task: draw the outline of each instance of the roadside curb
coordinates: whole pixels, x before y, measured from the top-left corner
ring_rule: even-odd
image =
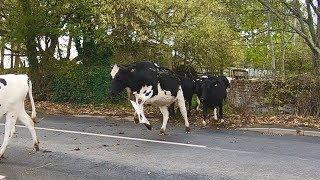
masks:
[[[312,131],[297,129],[291,129],[273,128],[238,128],[238,130],[250,131],[259,132],[267,134],[272,134],[289,135],[307,136],[309,136],[320,137],[320,132],[318,131]]]
[[[104,119],[108,116],[96,115],[91,115],[83,114],[80,114],[76,115],[70,115],[74,117],[87,118],[99,118]]]

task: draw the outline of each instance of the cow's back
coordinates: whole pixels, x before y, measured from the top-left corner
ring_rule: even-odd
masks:
[[[6,85],[5,85],[2,83],[0,83],[0,102],[1,106],[5,107],[9,107],[11,104],[15,104],[22,99],[24,99],[28,92],[28,76],[26,75],[20,75],[8,74],[6,75],[0,75],[0,78],[5,80],[6,81]]]
[[[130,88],[131,88],[133,92],[138,91],[144,86],[152,86],[154,94],[152,95],[154,96],[158,94],[158,84],[160,84],[162,90],[170,91],[172,96],[176,96],[178,91],[178,89],[181,84],[180,80],[176,74],[175,76],[175,73],[168,69],[159,66],[151,62],[147,61],[142,61],[135,64],[133,70],[132,69],[133,76],[130,83]]]
[[[170,91],[172,96],[177,96],[177,93],[179,89],[179,86],[181,86],[181,82],[179,78],[176,75],[169,71],[168,71],[165,73],[159,74],[158,81],[160,84],[161,88],[167,91]]]
[[[142,87],[146,85],[149,86],[156,86],[157,82],[157,68],[152,62],[146,61],[143,61],[135,63],[131,71],[132,75],[130,78],[129,86],[132,91],[135,92],[139,91]]]

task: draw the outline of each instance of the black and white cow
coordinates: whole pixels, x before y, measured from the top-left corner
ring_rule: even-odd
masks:
[[[197,83],[197,96],[202,98],[200,98],[200,100],[203,105],[203,119],[202,123],[204,127],[206,124],[206,119],[208,114],[208,110],[211,109],[214,111],[214,119],[220,119],[222,123],[223,121],[223,104],[227,97],[227,88],[231,87],[230,86],[230,83],[228,79],[224,76],[217,76],[219,77],[211,76],[202,76],[201,80],[199,79]],[[218,116],[217,113],[217,107],[218,109]]]
[[[17,118],[28,128],[31,134],[33,141],[34,149],[39,151],[39,142],[37,138],[36,133],[34,126],[34,121],[36,117],[36,114],[34,102],[32,94],[32,84],[27,75],[18,75],[9,74],[5,75],[0,75],[0,120],[4,114],[6,114],[6,118],[4,138],[0,151],[0,157],[2,157],[10,140],[13,135],[15,131],[15,126]],[[26,113],[25,108],[25,99],[28,93],[30,100],[32,108],[32,113],[31,117]]]
[[[183,77],[179,76],[181,80],[182,88],[184,97],[186,102],[188,106],[188,114],[189,116],[192,108],[192,98],[194,93],[195,95],[195,81],[192,79],[188,77]]]
[[[170,70],[159,66],[151,62],[147,61],[141,61],[143,62],[138,62],[125,67],[121,67],[115,66],[111,72],[111,76],[115,78],[112,81],[109,93],[111,96],[115,96],[125,89],[132,91],[136,99],[136,102],[130,101],[135,109],[136,113],[138,114],[139,122],[145,124],[150,131],[151,126],[148,120],[144,117],[143,106],[144,103],[153,105],[158,106],[163,116],[163,123],[159,134],[165,134],[166,127],[169,116],[168,108],[171,104],[175,103],[177,104],[184,119],[186,128],[186,132],[190,132],[189,122],[188,121],[184,98],[180,80],[176,74]]]

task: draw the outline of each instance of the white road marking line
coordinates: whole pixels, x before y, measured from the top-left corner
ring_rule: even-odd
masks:
[[[203,145],[189,144],[174,142],[166,141],[152,140],[148,139],[136,138],[121,136],[110,135],[104,134],[100,134],[84,132],[73,131],[67,130],[55,129],[49,128],[35,127],[35,129],[40,130],[52,131],[56,132],[60,132],[76,134],[87,135],[92,136],[105,137],[112,138],[129,140],[138,141],[148,142],[164,144],[174,145],[192,147],[205,148],[208,147]],[[14,126],[18,127],[27,128],[24,126],[20,125],[16,125]],[[0,125],[4,126],[6,124],[0,124]]]
[[[228,149],[217,147],[210,147],[207,149],[211,149],[217,151],[223,151],[235,153],[250,154],[256,154],[256,152],[244,151],[240,150]]]
[[[1,175],[0,176],[0,180],[5,179],[5,176]]]

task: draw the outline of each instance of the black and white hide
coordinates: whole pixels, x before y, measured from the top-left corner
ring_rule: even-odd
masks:
[[[111,96],[115,96],[128,87],[132,91],[135,97],[135,102],[131,101],[132,104],[138,116],[139,122],[145,124],[150,131],[151,127],[149,121],[145,118],[143,107],[144,103],[153,105],[158,106],[163,116],[163,122],[160,133],[165,134],[166,127],[169,117],[168,107],[175,102],[177,104],[184,119],[186,128],[186,132],[190,132],[189,122],[188,121],[184,98],[180,80],[176,74],[170,70],[159,66],[151,62],[147,61],[141,61],[143,62],[138,62],[125,67],[119,67],[113,68],[111,74],[114,78],[112,81],[109,93]]]
[[[31,134],[33,141],[34,149],[39,151],[39,142],[37,138],[33,120],[36,118],[36,114],[34,102],[32,94],[32,84],[27,75],[16,75],[10,74],[6,75],[0,75],[0,120],[4,114],[6,118],[4,138],[0,151],[0,157],[2,157],[9,143],[9,142],[15,131],[15,125],[18,118],[26,127],[27,127]],[[25,106],[25,99],[28,93],[30,100],[32,108],[32,113],[31,117],[26,113]]]

